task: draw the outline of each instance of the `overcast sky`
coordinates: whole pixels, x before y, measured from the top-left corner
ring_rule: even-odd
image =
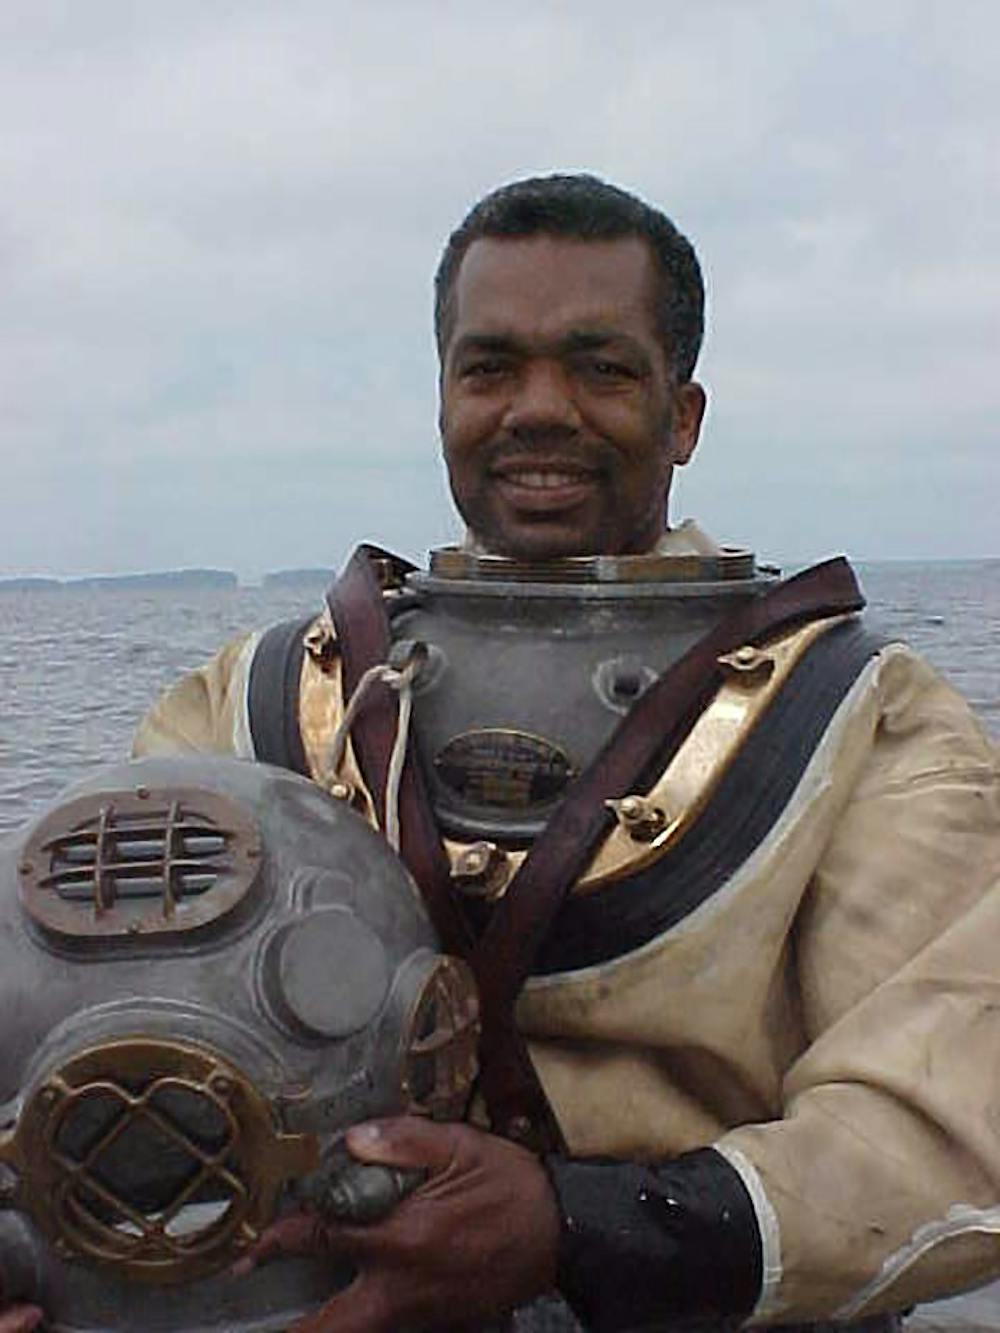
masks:
[[[676,487],[674,519],[693,514],[715,534],[785,560],[845,550],[860,558],[999,556],[1000,252],[998,145],[1000,6],[995,0],[645,0],[605,3],[210,0],[6,0],[0,9],[0,576],[212,565],[253,577],[270,568],[335,563],[364,536],[413,554],[456,534],[438,456],[429,284],[441,242],[469,205],[494,184],[533,172],[587,168],[635,190],[665,209],[697,244],[710,287],[709,336],[699,375],[710,388],[711,408],[699,453]]]

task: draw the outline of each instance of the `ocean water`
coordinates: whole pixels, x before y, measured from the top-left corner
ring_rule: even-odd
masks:
[[[299,586],[231,587],[176,590],[118,586],[0,589],[0,836],[19,827],[65,787],[92,767],[124,757],[137,719],[162,689],[238,633],[319,608],[323,589],[315,582]],[[898,563],[858,566],[868,598],[870,619],[892,636],[908,641],[954,682],[992,733],[1000,739],[1000,561],[932,564]]]
[[[54,588],[0,590],[0,836],[22,824],[68,784],[96,766],[126,757],[137,720],[162,689],[239,633],[299,614],[321,604],[322,590],[318,585],[291,589],[255,587],[165,589],[107,585],[82,588],[66,585]]]

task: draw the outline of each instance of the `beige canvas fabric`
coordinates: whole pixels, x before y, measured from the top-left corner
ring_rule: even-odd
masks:
[[[230,754],[243,758],[254,758],[247,711],[247,690],[250,666],[259,636],[255,633],[243,636],[222,648],[208,663],[183,677],[166,691],[141,720],[133,739],[132,757],[195,752]]]
[[[997,755],[960,698],[908,649],[893,645],[869,665],[843,702],[788,805],[764,842],[720,891],[663,936],[611,964],[529,982],[518,1009],[538,1067],[573,1153],[649,1159],[712,1143],[740,1172],[754,1201],[764,1240],[765,1281],[754,1324],[849,1317],[907,1306],[981,1281],[1000,1270],[1000,807]],[[135,754],[193,749],[253,755],[246,720],[246,684],[255,638],[233,644],[166,694],[140,724]],[[318,720],[336,718],[338,673],[323,675],[307,655],[302,674],[314,738]]]

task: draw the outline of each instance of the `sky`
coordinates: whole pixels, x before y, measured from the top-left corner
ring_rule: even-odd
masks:
[[[1000,556],[1000,319],[999,5],[993,0],[639,0],[622,3],[451,0],[196,0],[4,0],[0,24],[0,575],[77,574],[198,566],[232,569],[248,580],[275,568],[338,564],[357,540],[372,538],[412,556],[458,536],[438,449],[430,280],[444,239],[475,200],[495,185],[527,174],[586,169],[633,190],[666,211],[698,247],[709,286],[708,340],[698,372],[712,404],[697,456],[675,483],[672,519],[694,516],[716,536],[777,560],[797,560],[845,551],[860,559]]]

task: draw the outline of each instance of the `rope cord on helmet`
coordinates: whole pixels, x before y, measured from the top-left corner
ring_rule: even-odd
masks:
[[[340,771],[353,723],[372,692],[379,684],[387,686],[399,695],[398,713],[394,740],[387,772],[383,829],[387,842],[398,853],[400,845],[399,805],[399,790],[406,757],[412,710],[412,682],[421,664],[420,656],[414,652],[400,670],[385,664],[378,664],[366,670],[358,681],[331,739],[323,766],[324,781],[328,788],[339,780]]]

